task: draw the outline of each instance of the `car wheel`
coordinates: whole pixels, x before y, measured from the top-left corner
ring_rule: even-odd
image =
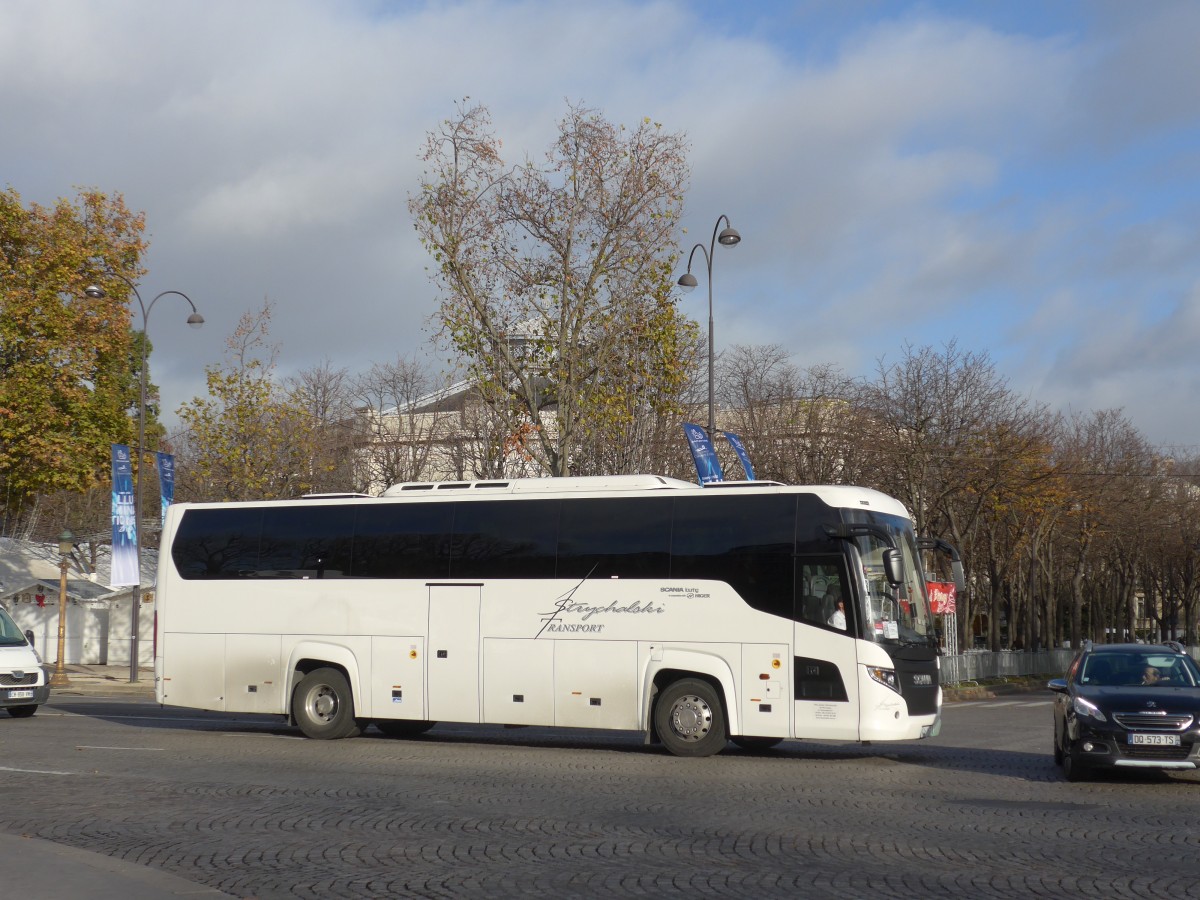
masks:
[[[374,724],[379,731],[388,737],[403,738],[415,737],[430,730],[436,723],[431,721],[419,720],[404,720],[387,719],[383,720],[375,720]]]
[[[8,707],[9,715],[15,718],[24,718],[33,716],[38,708],[38,705],[28,705],[24,706]]]
[[[292,708],[294,719],[306,736],[316,739],[332,740],[355,736],[361,732],[361,724],[354,716],[353,696],[347,679],[339,670],[331,668],[320,668],[304,677],[297,686],[293,695]]]
[[[1053,753],[1054,763],[1059,766],[1063,765],[1064,757],[1062,748],[1059,742],[1057,730],[1054,735],[1053,745]]]
[[[1079,759],[1079,751],[1067,745],[1062,752],[1063,760],[1062,764],[1065,777],[1070,782],[1077,782],[1086,781],[1089,776],[1089,768]]]
[[[673,755],[688,757],[710,756],[721,751],[727,743],[723,710],[717,693],[707,682],[697,679],[682,679],[671,684],[662,691],[655,706],[654,717],[655,732],[662,743]]]

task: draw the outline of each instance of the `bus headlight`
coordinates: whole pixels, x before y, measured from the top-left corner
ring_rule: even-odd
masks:
[[[894,669],[875,666],[867,666],[866,669],[871,679],[898,693],[899,691],[895,670]]]

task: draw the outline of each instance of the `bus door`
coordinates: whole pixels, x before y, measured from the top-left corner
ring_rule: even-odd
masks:
[[[480,606],[482,586],[478,584],[429,585],[429,617],[427,651],[427,719],[441,721],[476,723],[480,721],[479,667],[480,650],[479,635]]]
[[[797,558],[797,593],[794,630],[793,688],[796,737],[802,738],[858,741],[859,735],[858,662],[855,635],[860,625],[851,600],[853,592],[844,557],[833,555]]]

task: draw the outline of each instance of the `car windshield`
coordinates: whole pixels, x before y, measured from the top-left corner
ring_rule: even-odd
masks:
[[[1079,680],[1081,685],[1108,687],[1123,686],[1187,687],[1196,687],[1200,682],[1200,671],[1192,659],[1185,656],[1167,653],[1143,652],[1097,652],[1089,655],[1084,661]]]

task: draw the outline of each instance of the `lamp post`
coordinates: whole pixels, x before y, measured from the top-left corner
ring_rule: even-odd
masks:
[[[57,643],[57,658],[54,672],[50,681],[51,687],[68,687],[71,683],[65,669],[65,647],[67,604],[67,579],[69,556],[73,549],[74,535],[68,530],[64,530],[58,540],[60,563],[59,609]]]
[[[129,682],[136,683],[139,679],[138,667],[139,653],[139,618],[141,599],[140,583],[142,534],[142,472],[145,432],[147,373],[148,318],[154,306],[160,298],[170,295],[182,297],[192,310],[186,321],[191,328],[200,328],[204,323],[204,318],[199,313],[193,301],[184,292],[169,290],[158,294],[148,304],[144,302],[134,282],[114,271],[109,273],[125,282],[138,302],[142,318],[141,361],[139,375],[138,443],[136,448],[138,463],[133,474],[136,479],[134,492],[135,548],[138,576],[138,584],[133,585],[131,619],[130,668]],[[84,292],[90,298],[103,298],[106,292],[100,287],[93,285],[86,288]]]
[[[714,371],[714,333],[712,279],[713,253],[717,244],[730,247],[737,245],[741,239],[740,234],[732,227],[728,217],[722,213],[718,218],[714,227],[712,238],[707,248],[701,243],[695,244],[689,254],[687,270],[678,280],[678,284],[683,291],[690,292],[698,285],[696,277],[691,274],[692,261],[697,250],[702,252],[706,261],[708,292],[708,434],[710,441],[715,440]],[[726,227],[718,231],[723,220]]]

